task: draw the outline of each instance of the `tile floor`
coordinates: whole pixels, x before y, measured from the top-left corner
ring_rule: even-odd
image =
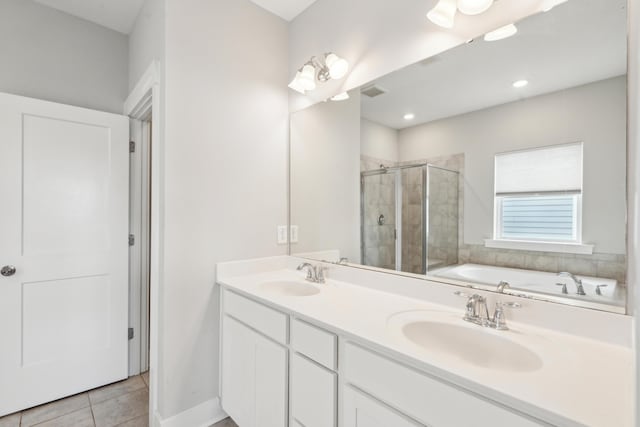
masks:
[[[0,427],[117,427],[148,427],[148,372],[126,380],[43,405],[0,418]],[[234,424],[229,425],[221,424],[225,427],[230,427]]]
[[[148,372],[132,377],[126,380],[53,402],[0,418],[0,427],[144,427],[148,427],[148,389],[149,379]],[[239,427],[229,418],[228,418],[210,427]]]
[[[238,427],[236,423],[232,420],[229,418],[226,419],[221,421],[217,423],[210,427]]]

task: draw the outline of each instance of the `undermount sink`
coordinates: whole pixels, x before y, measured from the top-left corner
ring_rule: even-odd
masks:
[[[320,289],[310,284],[299,281],[275,281],[271,282],[264,282],[260,287],[263,291],[284,296],[294,296],[298,297],[315,295],[319,293]]]
[[[461,318],[457,320],[463,324],[457,324],[448,319],[443,321],[419,319],[414,315],[399,324],[396,323],[394,330],[399,328],[400,333],[405,339],[422,348],[431,352],[435,352],[458,358],[467,363],[480,367],[498,371],[519,372],[532,372],[542,368],[543,362],[538,354],[525,346],[510,339],[506,336],[507,332],[487,330],[480,326],[464,324]]]

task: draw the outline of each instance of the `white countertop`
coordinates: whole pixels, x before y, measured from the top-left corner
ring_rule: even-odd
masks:
[[[307,297],[286,296],[266,291],[260,287],[265,281],[302,280],[302,273],[286,269],[234,277],[219,277],[218,282],[232,290],[259,300],[273,307],[311,321],[345,337],[363,342],[394,357],[400,361],[414,365],[428,373],[552,424],[560,426],[631,427],[633,422],[633,355],[629,348],[509,321],[510,331],[495,331],[482,328],[479,333],[499,334],[535,351],[543,360],[543,368],[532,372],[509,372],[478,367],[458,358],[427,350],[412,343],[388,326],[389,318],[398,313],[416,310],[436,311],[460,318],[460,324],[473,328],[481,328],[462,321],[465,302],[460,300],[460,311],[453,311],[450,307],[334,280],[318,286],[321,290],[319,294]]]

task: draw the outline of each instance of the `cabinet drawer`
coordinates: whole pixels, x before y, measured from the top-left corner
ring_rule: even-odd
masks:
[[[280,343],[287,344],[287,326],[288,316],[285,314],[249,299],[224,289],[223,294],[223,312],[239,320],[249,326]]]
[[[291,361],[291,415],[294,426],[299,425],[306,427],[335,427],[337,416],[337,374],[322,367],[298,354],[293,354]]]
[[[496,425],[514,427],[536,427],[547,425],[511,411],[475,396],[409,367],[403,365],[351,343],[347,343],[345,347],[344,366],[345,378],[347,382],[395,408],[402,413],[425,424],[440,427],[453,427],[477,425]]]
[[[292,319],[291,326],[291,343],[293,348],[298,352],[332,370],[337,370],[337,337],[333,334],[310,324],[297,319]]]

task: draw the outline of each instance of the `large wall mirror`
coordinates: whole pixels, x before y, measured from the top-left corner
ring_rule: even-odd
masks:
[[[491,41],[482,37],[380,78],[350,92],[348,100],[320,103],[291,115],[290,225],[298,227],[298,240],[290,243],[290,254],[419,277],[615,312],[625,312],[626,288],[627,9],[625,0],[572,0],[516,23],[518,32],[511,37]]]

